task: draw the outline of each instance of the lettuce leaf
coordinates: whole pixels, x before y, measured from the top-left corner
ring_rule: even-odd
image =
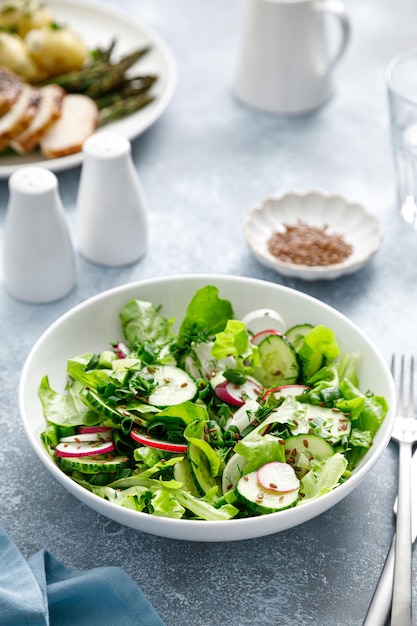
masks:
[[[220,359],[224,358],[228,356],[243,357],[248,356],[252,353],[252,349],[251,345],[245,324],[243,322],[236,320],[228,320],[225,330],[217,334],[215,340],[211,353],[215,358]]]
[[[85,406],[80,399],[79,394],[82,386],[77,383],[75,383],[69,387],[67,393],[63,394],[54,391],[50,386],[48,376],[44,376],[41,381],[39,388],[39,395],[43,408],[46,421],[61,426],[67,427],[71,426],[88,425],[99,423],[99,417]]]
[[[308,500],[318,497],[333,490],[339,484],[340,480],[347,468],[347,462],[342,453],[337,453],[320,463],[315,463],[315,466],[301,479],[301,492],[306,495],[300,502],[301,505]]]
[[[171,479],[166,481],[132,476],[128,478],[116,481],[110,485],[103,487],[91,487],[93,493],[127,508],[142,511],[146,510],[149,514],[165,517],[181,518],[187,510],[199,519],[215,521],[230,519],[240,511],[230,503],[223,504],[217,508],[203,499],[194,496],[182,488],[182,483]]]
[[[160,316],[158,310],[152,303],[133,299],[124,306],[119,315],[125,338],[131,348],[136,349],[142,346],[145,342],[157,347],[161,347],[172,341],[175,337],[172,328],[172,321]]]
[[[88,387],[94,390],[101,386],[105,386],[113,380],[117,381],[125,375],[124,371],[118,372],[114,370],[102,369],[87,369],[88,365],[95,356],[92,352],[76,356],[68,360],[67,365],[67,373],[72,379],[81,383],[84,387]]]
[[[246,474],[257,470],[264,465],[274,461],[285,462],[285,446],[277,437],[267,434],[257,439],[248,440],[243,439],[237,443],[234,449],[236,453],[244,457],[249,462],[245,466],[244,473]]]
[[[195,421],[188,425],[184,431],[184,438],[191,444],[193,444],[201,450],[207,458],[210,469],[210,475],[213,477],[219,476],[222,466],[221,462],[222,460],[219,454],[205,439],[205,428],[206,422],[202,420],[198,421]]]
[[[208,285],[198,290],[191,300],[187,308],[186,314],[182,322],[179,333],[180,338],[194,336],[202,333],[207,336],[212,336],[224,330],[228,320],[233,318],[233,311],[231,303],[227,300],[219,298],[218,293],[219,291],[217,287]]]
[[[325,364],[333,362],[340,355],[340,350],[334,332],[322,324],[313,328],[304,338],[304,340],[298,352],[300,358],[302,362],[304,378],[308,380],[311,377]]]

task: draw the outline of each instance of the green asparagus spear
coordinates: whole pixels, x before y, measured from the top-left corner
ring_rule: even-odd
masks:
[[[82,69],[53,77],[40,84],[47,84],[54,83],[59,85],[68,93],[83,93],[94,96],[94,92],[104,92],[113,86],[123,81],[125,72],[139,59],[148,52],[149,48],[145,47],[137,50],[130,54],[123,57],[116,63],[106,62],[96,62]],[[93,93],[88,93],[90,89]]]
[[[116,63],[111,65],[106,73],[100,81],[95,81],[91,83],[85,92],[85,94],[93,98],[110,90],[121,83],[124,79],[125,72],[145,54],[149,51],[149,48],[141,48],[128,55],[124,56]]]
[[[124,82],[119,88],[104,94],[102,96],[95,98],[96,103],[99,109],[110,106],[118,101],[134,96],[145,93],[147,91],[153,86],[157,79],[157,76],[150,75],[148,76],[144,76],[136,77]]]
[[[102,126],[106,124],[120,119],[138,111],[151,103],[156,98],[148,93],[132,96],[124,99],[120,99],[111,105],[103,108],[99,112],[99,126]]]
[[[103,62],[108,62],[111,60],[111,56],[114,50],[117,40],[113,39],[110,44],[107,48],[97,48],[91,51],[91,56],[94,63]]]

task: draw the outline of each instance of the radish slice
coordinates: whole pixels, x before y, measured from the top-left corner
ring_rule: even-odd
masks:
[[[277,400],[283,397],[293,396],[297,396],[302,394],[306,390],[311,389],[307,386],[294,384],[295,385],[288,385],[271,388],[266,391],[261,398],[261,402],[265,402],[272,394],[276,400]]]
[[[251,425],[254,419],[254,415],[259,407],[259,404],[256,400],[250,399],[238,408],[234,414],[228,421],[225,428],[230,428],[230,426],[234,426],[238,428],[239,432],[241,433],[247,428]]]
[[[237,406],[243,406],[248,399],[256,400],[262,390],[262,387],[259,382],[248,377],[243,385],[238,385],[227,380],[226,380],[215,387],[215,392],[218,398],[224,402]]]
[[[157,449],[181,454],[186,453],[188,448],[187,444],[179,444],[156,439],[148,435],[149,434],[142,433],[136,429],[131,431],[130,435],[134,440],[143,445],[151,447]]]
[[[87,442],[61,442],[56,446],[55,451],[56,456],[63,457],[71,457],[92,456],[111,453],[116,449],[112,442],[95,442],[89,441]]]
[[[270,462],[260,468],[257,472],[257,481],[261,487],[268,490],[283,493],[298,490],[300,486],[300,482],[295,473],[293,467],[286,463],[278,462]]]
[[[80,433],[73,435],[60,438],[60,443],[72,442],[76,442],[76,443],[89,441],[92,442],[107,442],[112,440],[112,430],[108,431],[91,433]]]
[[[113,348],[115,353],[119,359],[121,359],[125,358],[130,354],[130,350],[128,346],[123,342],[117,342],[117,343],[113,345]]]
[[[266,330],[275,330],[282,334],[285,329],[285,322],[279,313],[273,309],[263,309],[255,310],[249,313],[242,318],[243,323],[246,325],[247,329],[254,334]]]
[[[275,335],[280,334],[277,330],[272,329],[268,329],[259,332],[254,335],[251,339],[251,343],[256,346],[260,344],[262,341],[264,339],[271,335]]]

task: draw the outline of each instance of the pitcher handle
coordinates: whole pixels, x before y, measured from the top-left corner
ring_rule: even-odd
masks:
[[[329,64],[328,71],[332,69],[339,60],[346,48],[350,37],[350,21],[344,4],[338,0],[324,0],[326,1],[317,3],[317,10],[324,13],[335,16],[339,21],[341,28],[341,39],[338,50]]]

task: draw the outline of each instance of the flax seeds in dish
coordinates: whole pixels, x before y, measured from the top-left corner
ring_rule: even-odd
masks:
[[[343,235],[336,233],[329,233],[327,225],[320,227],[310,225],[303,221],[299,221],[294,225],[283,224],[285,231],[275,231],[267,242],[268,250],[271,254],[281,261],[298,265],[313,266],[326,266],[341,263],[349,257],[353,249],[351,245],[344,239]]]

